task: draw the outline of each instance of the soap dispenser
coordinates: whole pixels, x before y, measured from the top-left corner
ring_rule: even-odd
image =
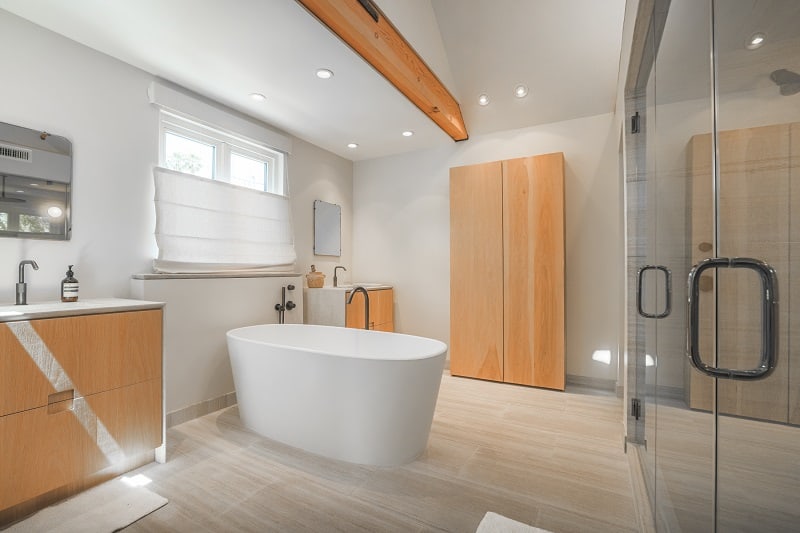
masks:
[[[73,265],[69,265],[68,270],[66,273],[66,277],[61,281],[61,298],[62,302],[78,302],[79,281],[74,277],[74,273],[72,269]]]

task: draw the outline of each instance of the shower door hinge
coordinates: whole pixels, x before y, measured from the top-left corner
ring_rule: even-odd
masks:
[[[640,399],[636,398],[631,398],[631,411],[630,415],[634,417],[637,420],[639,420],[641,413],[641,403]]]
[[[631,118],[631,132],[632,134],[636,134],[640,132],[640,116],[639,112],[636,112]]]

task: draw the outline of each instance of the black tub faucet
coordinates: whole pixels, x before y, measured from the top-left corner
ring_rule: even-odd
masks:
[[[370,325],[369,316],[369,298],[367,290],[363,287],[359,286],[353,289],[347,302],[348,305],[352,303],[353,298],[357,292],[361,292],[364,294],[365,304],[365,324],[364,329],[369,330],[369,323]]]
[[[19,263],[19,279],[16,285],[16,305],[27,305],[27,286],[24,277],[24,266],[27,264],[31,265],[34,270],[38,270],[39,267],[35,260],[24,260]]]

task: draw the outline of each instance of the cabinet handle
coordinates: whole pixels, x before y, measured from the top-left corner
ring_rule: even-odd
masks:
[[[70,411],[73,409],[74,389],[67,390],[58,392],[48,395],[47,414],[54,414],[66,411]]]

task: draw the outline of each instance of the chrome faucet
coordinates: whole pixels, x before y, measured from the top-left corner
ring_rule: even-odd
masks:
[[[347,269],[343,266],[337,266],[334,269],[333,287],[338,287],[338,279],[337,275],[338,271],[340,268],[345,271],[347,271]]]
[[[27,286],[24,277],[24,266],[27,264],[31,265],[34,270],[38,270],[39,268],[38,264],[33,260],[24,260],[19,263],[19,280],[16,286],[16,305],[27,305]]]
[[[369,298],[367,290],[363,287],[359,286],[353,289],[347,302],[348,305],[352,303],[353,298],[357,292],[363,292],[365,300],[365,324],[364,329],[369,330]]]

